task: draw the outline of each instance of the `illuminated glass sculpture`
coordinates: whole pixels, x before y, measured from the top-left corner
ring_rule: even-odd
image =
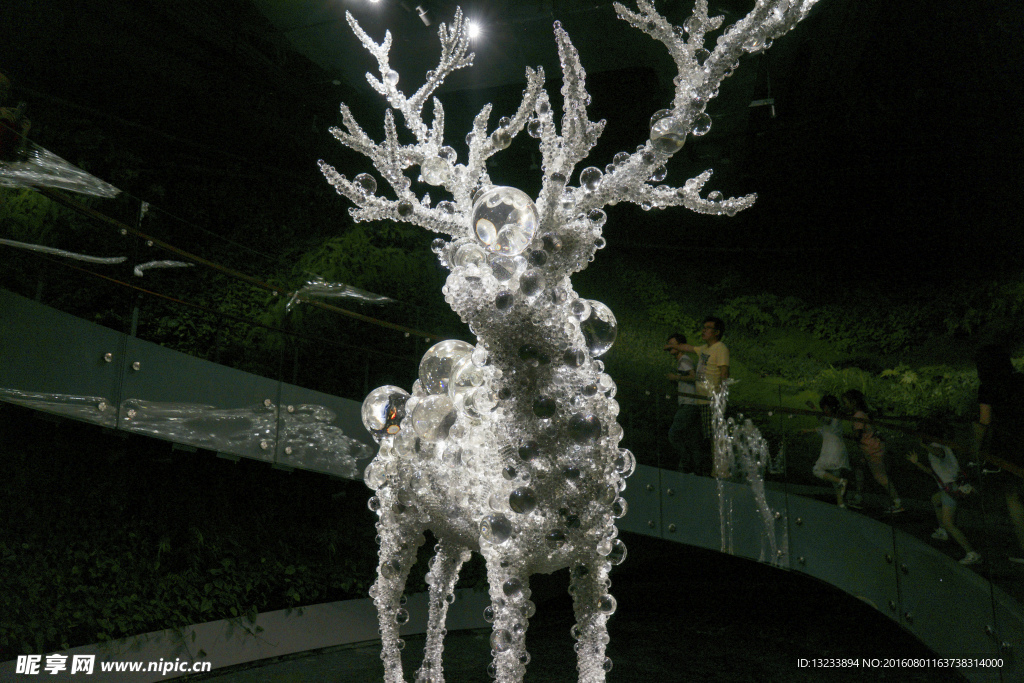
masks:
[[[526,69],[526,87],[519,110],[489,130],[490,104],[474,120],[465,160],[444,142],[444,109],[434,97],[432,124],[423,122],[423,105],[448,74],[472,63],[466,22],[458,10],[450,26],[440,25],[441,58],[423,86],[409,97],[399,90],[399,74],[389,66],[390,32],[378,46],[348,14],[349,25],[379,64],[380,78],[367,74],[370,85],[389,101],[383,142],[372,141],[342,104],[343,129],[331,129],[337,140],[368,157],[396,198],[377,194],[377,179],[363,172],[350,180],[322,161],[321,169],[340,194],[354,202],[354,219],[406,221],[449,237],[434,241],[434,251],[450,273],[442,293],[479,342],[444,341],[427,350],[411,393],[392,385],[374,390],[363,403],[363,421],[381,446],[365,472],[365,482],[375,492],[368,505],[378,516],[379,568],[371,593],[379,613],[387,683],[403,682],[399,627],[410,618],[401,599],[406,578],[428,528],[439,541],[427,575],[430,601],[425,656],[415,681],[440,683],[445,616],[461,565],[477,550],[485,559],[490,587],[493,661],[489,673],[500,682],[521,681],[530,658],[524,647],[527,622],[534,613],[528,577],[568,567],[575,606],[579,681],[604,681],[612,662],[605,656],[607,620],[616,609],[608,575],[627,553],[614,524],[627,510],[621,493],[636,461],[622,448],[615,385],[598,359],[616,340],[616,319],[605,305],[578,297],[569,281],[603,246],[604,205],[628,201],[652,209],[681,205],[700,213],[731,215],[752,205],[756,197],[723,198],[719,192],[700,194],[712,171],[706,171],[678,188],[661,185],[666,161],[681,148],[687,136],[706,133],[711,123],[704,109],[745,52],[760,52],[804,17],[817,0],[759,0],[748,15],[721,33],[711,51],[704,47],[706,33],[720,29],[723,17],[708,17],[707,0],[699,0],[684,27],[675,27],[643,0],[635,13],[616,3],[617,15],[666,46],[678,69],[672,107],[654,114],[645,142],[633,152],[619,152],[605,171],[589,166],[570,184],[575,168],[595,145],[605,123],[588,121],[584,70],[566,32],[556,22],[554,30],[563,73],[563,115],[557,125],[540,70]],[[538,198],[491,181],[485,163],[524,129],[539,142],[544,180]],[[409,168],[450,197],[438,202],[413,194]],[[399,112],[416,142],[400,143],[394,112]]]

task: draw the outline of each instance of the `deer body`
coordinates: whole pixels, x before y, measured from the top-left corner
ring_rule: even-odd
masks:
[[[749,15],[725,31],[712,52],[703,49],[704,32],[720,27],[722,17],[708,18],[706,0],[699,0],[684,30],[668,23],[647,0],[639,0],[637,14],[616,3],[618,15],[665,44],[680,70],[673,107],[655,114],[648,141],[633,153],[618,153],[606,173],[586,167],[576,187],[569,184],[575,168],[597,141],[605,123],[587,120],[585,74],[566,32],[556,23],[555,32],[563,73],[564,114],[558,129],[540,71],[526,70],[527,86],[519,110],[488,133],[489,104],[476,116],[463,165],[443,142],[444,112],[435,98],[433,125],[423,123],[423,103],[448,73],[472,63],[460,10],[449,27],[440,25],[441,59],[425,85],[410,98],[397,89],[398,74],[389,67],[390,33],[376,45],[349,14],[349,24],[380,65],[381,78],[366,77],[401,115],[416,143],[401,145],[392,109],[385,114],[385,141],[372,142],[342,105],[345,130],[331,130],[342,143],[368,156],[397,199],[376,195],[376,180],[363,173],[350,181],[322,161],[321,169],[338,191],[353,201],[356,220],[390,219],[411,222],[452,238],[435,240],[434,250],[451,272],[443,289],[446,300],[477,337],[478,343],[443,341],[426,352],[411,395],[397,386],[378,387],[363,403],[363,421],[381,446],[365,473],[365,481],[375,492],[369,506],[378,514],[379,567],[371,593],[380,616],[386,682],[404,682],[398,629],[409,617],[401,603],[406,578],[429,529],[438,540],[427,577],[430,599],[425,657],[415,680],[424,683],[443,682],[441,657],[446,612],[462,564],[476,551],[485,558],[491,601],[493,676],[502,683],[521,682],[529,656],[524,647],[526,626],[536,607],[530,601],[529,576],[568,567],[575,612],[579,681],[603,682],[612,662],[606,658],[607,621],[617,606],[609,592],[609,570],[626,556],[614,522],[627,511],[621,493],[636,461],[622,448],[615,385],[598,359],[615,341],[616,319],[603,303],[582,299],[572,290],[570,275],[584,268],[603,245],[604,205],[622,200],[657,208],[682,205],[699,212],[730,215],[753,204],[754,196],[723,199],[719,193],[699,196],[710,170],[676,188],[648,183],[689,135],[707,131],[703,108],[744,52],[759,50],[802,18],[817,0],[759,0]],[[537,199],[491,182],[484,163],[525,127],[539,142],[545,176]],[[422,180],[452,195],[436,205],[413,194],[404,169],[419,165]]]

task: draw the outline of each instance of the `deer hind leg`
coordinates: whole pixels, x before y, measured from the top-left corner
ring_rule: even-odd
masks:
[[[616,601],[608,592],[610,563],[604,558],[594,554],[584,562],[571,568],[569,591],[573,598],[576,623],[571,632],[577,642],[579,683],[604,683],[606,672],[611,669],[611,660],[606,657],[605,648],[609,640],[606,623],[608,618],[616,609]]]
[[[429,586],[428,596],[429,602],[428,621],[423,663],[416,677],[416,683],[444,683],[442,660],[444,629],[448,607],[454,596],[453,592],[461,567],[471,556],[471,550],[459,544],[442,541],[435,546],[436,555],[432,558],[426,579]]]
[[[405,683],[400,652],[404,644],[399,637],[399,627],[409,620],[408,612],[401,603],[406,582],[411,566],[415,563],[417,547],[423,543],[422,530],[405,528],[397,524],[382,521],[378,523],[380,541],[378,575],[370,593],[377,608],[382,642],[382,658],[385,669],[385,683]]]
[[[487,619],[493,618],[492,634],[490,640],[494,657],[488,673],[500,683],[521,683],[530,658],[525,646],[525,639],[528,620],[535,613],[535,605],[530,601],[529,576],[522,568],[523,564],[521,558],[504,554],[488,549],[485,556],[491,602]]]

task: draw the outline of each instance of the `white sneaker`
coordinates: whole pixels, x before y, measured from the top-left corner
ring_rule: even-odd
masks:
[[[970,551],[964,558],[959,561],[961,565],[972,565],[978,563],[982,561],[981,555],[974,551]]]
[[[945,541],[949,539],[946,529],[939,527],[931,534],[931,538],[938,540]]]

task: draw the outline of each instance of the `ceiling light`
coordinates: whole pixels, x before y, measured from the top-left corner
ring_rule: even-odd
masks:
[[[468,35],[470,39],[475,39],[481,35],[482,31],[481,26],[477,22],[473,21],[469,21],[467,25],[467,29]]]

